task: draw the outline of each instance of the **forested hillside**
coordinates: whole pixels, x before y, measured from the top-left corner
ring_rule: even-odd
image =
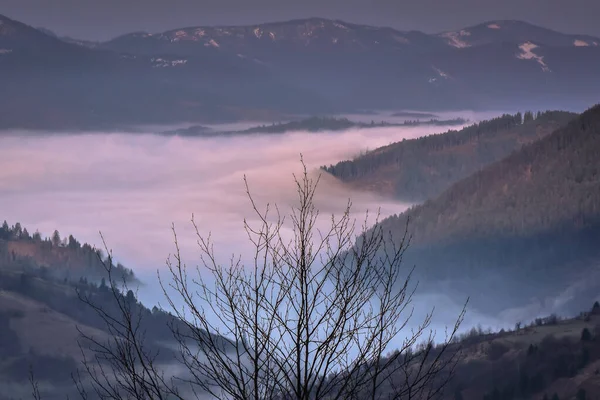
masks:
[[[408,217],[413,238],[408,263],[415,262],[427,277],[433,279],[485,279],[490,286],[468,283],[463,288],[481,296],[482,303],[495,304],[491,300],[495,294],[511,301],[529,299],[537,295],[551,295],[553,290],[565,289],[570,283],[583,279],[591,284],[596,278],[594,272],[600,260],[600,134],[600,106],[596,106],[545,138],[524,147],[519,151],[455,184],[438,197],[382,222],[384,227],[398,235],[402,233]]]
[[[164,344],[173,340],[170,325],[183,331],[184,327],[169,314],[155,307],[151,310],[137,301],[135,291],[122,284],[122,272],[126,271],[123,267],[110,269],[110,276],[104,266],[100,267],[108,276],[95,283],[82,276],[76,281],[60,278],[54,267],[40,266],[34,260],[17,256],[15,261],[11,252],[8,262],[4,256],[0,262],[0,389],[0,400],[20,398],[30,398],[31,390],[29,375],[31,370],[40,386],[42,398],[53,400],[77,395],[71,374],[81,368],[84,355],[89,359],[93,356],[91,338],[103,344],[123,327],[117,324],[125,323],[123,309],[128,310],[131,320],[144,335],[143,343],[148,351],[157,352],[156,363],[171,362],[174,355]],[[64,257],[65,265],[73,264],[79,253],[86,254],[91,251],[100,260],[96,251],[60,247],[59,253],[68,255]],[[49,244],[44,253],[49,254],[53,242],[41,241]],[[14,233],[14,227],[9,231]]]
[[[61,238],[59,231],[54,231],[52,237],[43,238],[39,232],[31,234],[19,222],[10,227],[5,220],[0,229],[0,269],[7,269],[40,273],[49,277],[77,281],[81,278],[99,282],[101,278],[105,277],[106,273],[103,262],[107,258],[100,249],[96,249],[87,243],[82,244],[72,235]],[[128,280],[134,279],[133,272],[118,263],[115,268],[117,272]]]
[[[500,117],[478,123],[458,131],[454,130],[413,140],[404,140],[372,151],[351,161],[346,161],[324,168],[327,172],[356,187],[374,191],[408,201],[419,202],[438,195],[452,184],[470,175],[485,166],[501,159],[522,146],[545,136],[574,118],[576,114],[560,111],[549,111],[535,115],[531,112],[504,115]]]

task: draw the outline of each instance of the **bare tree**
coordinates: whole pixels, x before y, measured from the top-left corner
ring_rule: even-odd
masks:
[[[103,244],[108,256],[104,261],[99,253],[100,260],[106,269],[109,285],[103,286],[112,300],[109,308],[100,304],[89,293],[78,291],[79,299],[88,306],[100,318],[109,336],[108,340],[91,335],[78,328],[81,338],[79,345],[81,350],[83,371],[79,371],[72,376],[81,399],[93,398],[123,400],[128,399],[149,399],[164,400],[170,398],[181,398],[172,379],[165,378],[165,374],[157,364],[158,351],[153,343],[147,340],[146,331],[142,325],[143,309],[136,304],[135,296],[128,286],[126,276],[115,276],[115,270],[112,260],[112,253],[108,248],[101,234]]]
[[[260,211],[244,178],[247,194],[258,222],[256,227],[244,219],[244,226],[255,251],[251,263],[245,264],[240,256],[234,256],[226,266],[218,262],[210,236],[202,236],[192,216],[201,255],[201,264],[191,271],[183,262],[174,228],[176,252],[167,262],[170,273],[169,287],[176,293],[176,299],[163,287],[170,306],[186,326],[185,332],[173,330],[180,347],[182,361],[190,375],[183,380],[191,387],[222,399],[322,399],[431,398],[439,394],[447,379],[442,378],[443,372],[450,372],[457,357],[446,351],[463,317],[464,309],[444,344],[435,348],[430,345],[415,353],[410,351],[425,336],[431,321],[429,313],[415,331],[405,333],[412,311],[414,288],[410,284],[412,269],[403,278],[402,257],[410,241],[406,231],[397,243],[383,231],[377,217],[369,230],[368,213],[358,233],[349,202],[340,218],[331,215],[329,229],[322,231],[317,226],[319,214],[314,201],[319,178],[312,180],[303,164],[302,177],[294,177],[299,201],[285,218],[276,205]],[[400,350],[385,357],[394,340],[401,340]],[[292,229],[292,237],[285,237],[286,222]]]
[[[407,230],[397,242],[383,231],[377,216],[371,228],[368,213],[358,230],[349,203],[340,217],[330,216],[327,230],[318,229],[319,213],[314,203],[319,178],[311,179],[302,161],[303,171],[301,177],[294,176],[299,201],[285,217],[276,205],[260,210],[251,193],[245,177],[246,191],[257,222],[255,226],[244,219],[245,229],[254,251],[247,264],[241,256],[233,256],[226,265],[218,261],[210,235],[203,237],[192,217],[200,253],[200,265],[189,269],[183,261],[176,232],[173,226],[175,254],[167,260],[168,280],[158,275],[173,317],[170,327],[178,349],[176,358],[183,372],[174,377],[158,365],[153,344],[148,342],[141,321],[141,315],[126,296],[127,283],[114,280],[111,251],[105,263],[109,276],[109,289],[115,301],[117,313],[110,312],[95,303],[93,298],[80,296],[106,324],[111,339],[103,341],[82,333],[88,348],[82,347],[84,373],[74,378],[82,398],[123,399],[186,399],[208,396],[220,399],[252,400],[372,399],[430,399],[438,397],[451,377],[458,358],[458,346],[451,343],[464,316],[463,310],[441,344],[435,346],[433,333],[429,330],[432,314],[426,315],[416,329],[408,330],[416,286],[411,283],[412,269],[402,269],[402,259],[410,240]],[[95,394],[88,397],[86,386]]]

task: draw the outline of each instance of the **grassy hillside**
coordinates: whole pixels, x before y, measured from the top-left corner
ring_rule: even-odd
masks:
[[[372,190],[404,200],[419,202],[438,195],[452,184],[470,175],[485,166],[501,159],[526,144],[542,138],[574,118],[575,114],[557,111],[550,111],[543,113],[538,113],[535,119],[532,113],[509,115],[505,115],[488,121],[484,121],[458,131],[454,130],[413,140],[405,140],[372,151],[361,157],[323,168],[328,172],[342,180],[362,189]]]
[[[596,106],[545,138],[524,147],[519,151],[457,183],[437,197],[383,222],[384,228],[401,235],[409,218],[413,238],[412,247],[407,255],[408,263],[415,263],[428,279],[457,279],[466,282],[462,288],[493,306],[500,307],[498,296],[504,301],[519,301],[565,289],[576,280],[586,279],[592,285],[594,269],[600,259],[600,140],[600,106]]]

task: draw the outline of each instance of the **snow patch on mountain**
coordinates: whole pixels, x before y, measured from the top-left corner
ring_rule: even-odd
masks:
[[[233,34],[229,29],[221,28],[215,28],[215,31],[218,35],[223,36],[232,36]]]
[[[543,72],[551,72],[551,71],[543,59],[545,57],[537,55],[532,51],[540,46],[530,42],[525,42],[519,46],[521,53],[516,55],[517,59],[528,60],[535,60],[541,67]]]
[[[207,43],[203,44],[208,47],[213,46],[211,47],[219,48],[220,46],[214,39],[210,39]]]
[[[14,51],[11,49],[0,49],[0,55],[4,55],[12,53]],[[0,23],[2,22],[0,19]]]
[[[589,45],[590,44],[582,40],[574,40],[574,46],[579,47],[588,47]]]
[[[431,84],[435,83],[440,80],[446,80],[450,78],[450,75],[442,70],[433,65],[430,67],[436,72],[437,76],[429,78],[428,82]]]
[[[162,58],[152,58],[150,62],[154,63],[153,67],[156,68],[161,68],[174,67],[186,65],[188,61],[185,59],[181,59],[169,60]]]
[[[274,32],[269,32],[269,34],[270,38],[274,41],[276,38],[276,36]]]
[[[393,34],[392,37],[395,41],[404,44],[409,44],[410,42],[408,38],[398,35]]]
[[[254,34],[257,38],[261,38],[263,34],[263,30],[262,32],[261,28],[258,27],[253,30]]]
[[[434,66],[432,66],[432,68],[441,78],[448,79],[450,77],[449,74],[448,74],[440,69]]]
[[[449,45],[458,48],[466,48],[472,46],[464,40],[462,38],[470,36],[471,35],[470,31],[462,30],[457,32],[447,32],[442,34],[442,37],[446,38]]]
[[[256,58],[254,58],[251,60],[255,63],[260,65],[269,67],[270,65],[270,64],[260,60]]]
[[[349,31],[350,29],[346,26],[340,23],[336,22],[334,22],[333,25],[334,27],[344,30]]]
[[[493,23],[486,26],[490,29],[492,29],[496,30],[501,29],[500,25],[496,24],[497,23]]]
[[[183,30],[178,30],[180,31],[175,32],[175,37],[171,40],[175,41],[178,41],[182,39],[187,37],[187,32]]]

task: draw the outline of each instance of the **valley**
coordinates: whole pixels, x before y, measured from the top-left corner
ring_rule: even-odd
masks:
[[[209,11],[190,25],[180,14],[186,0],[151,24],[152,1],[136,10],[135,29],[123,29],[129,8],[89,1],[111,12],[97,14],[106,29],[84,38],[72,33],[80,5],[47,10],[47,25],[28,12],[10,13],[15,6],[0,7],[0,222],[0,357],[0,399],[263,400],[413,399],[418,400],[590,400],[600,394],[600,31],[584,27],[583,7],[560,7],[562,24],[542,22],[555,8],[542,6],[532,18],[526,6],[469,16],[466,11],[434,23],[439,4],[425,11],[431,20],[416,31],[406,21],[387,27],[367,13],[347,19],[323,11],[320,18],[292,11],[293,18],[237,18],[254,8],[235,8],[229,23]],[[570,29],[549,29],[570,25],[571,13],[581,15]],[[400,14],[413,18],[407,4]]]

